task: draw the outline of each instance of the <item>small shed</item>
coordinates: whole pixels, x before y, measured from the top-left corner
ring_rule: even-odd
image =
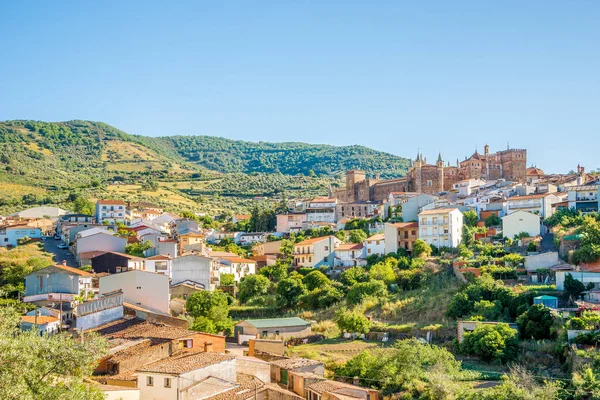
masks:
[[[547,307],[549,308],[556,309],[558,308],[558,298],[553,296],[545,295],[541,295],[543,296],[538,296],[533,298],[533,304],[542,304]]]

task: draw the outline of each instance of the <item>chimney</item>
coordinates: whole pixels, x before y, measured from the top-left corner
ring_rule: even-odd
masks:
[[[205,342],[204,345],[204,352],[212,352],[212,342]]]
[[[376,180],[380,180],[380,174],[376,174],[375,177]]]
[[[359,380],[358,376],[354,376],[353,379],[353,385],[357,386],[361,386],[359,384]]]
[[[67,266],[67,261],[65,260],[63,260],[62,263],[63,266]]]

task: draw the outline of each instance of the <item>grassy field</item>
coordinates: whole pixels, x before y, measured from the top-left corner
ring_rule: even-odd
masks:
[[[109,185],[107,188],[107,194],[119,197],[131,198],[142,197],[146,199],[156,199],[169,204],[170,205],[175,208],[182,208],[184,209],[189,208],[194,209],[198,207],[198,203],[181,194],[167,189],[161,183],[156,191],[143,191],[141,185],[135,185],[131,184],[125,185]]]

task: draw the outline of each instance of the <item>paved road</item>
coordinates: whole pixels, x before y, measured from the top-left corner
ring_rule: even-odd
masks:
[[[46,237],[44,242],[45,250],[53,255],[53,260],[58,264],[59,264],[66,260],[68,266],[77,268],[78,267],[76,263],[74,255],[68,250],[58,249],[57,245],[63,242],[59,240],[54,240],[53,237]]]

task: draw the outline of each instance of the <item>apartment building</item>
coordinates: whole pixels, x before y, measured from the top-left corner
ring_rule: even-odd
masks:
[[[431,245],[438,247],[457,247],[461,243],[463,224],[463,216],[458,208],[441,208],[422,211],[419,215],[419,238]]]

